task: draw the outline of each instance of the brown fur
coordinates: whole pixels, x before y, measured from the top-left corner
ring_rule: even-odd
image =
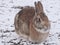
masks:
[[[40,42],[40,43],[46,39],[49,33],[49,29],[50,29],[50,23],[48,17],[45,14],[43,10],[43,6],[42,6],[41,2],[38,1],[38,2],[35,2],[35,7],[30,7],[30,6],[25,7],[22,10],[18,12],[17,15],[15,16],[14,25],[15,25],[15,31],[17,32],[17,34],[21,35],[22,34],[23,37],[24,37],[24,35],[28,37],[28,39],[31,39],[32,40],[32,42]],[[45,31],[48,31],[48,32],[45,32]],[[40,32],[42,30],[42,32]],[[44,30],[46,30],[44,31]],[[43,29],[43,30],[42,29]],[[44,31],[44,32],[43,31]]]

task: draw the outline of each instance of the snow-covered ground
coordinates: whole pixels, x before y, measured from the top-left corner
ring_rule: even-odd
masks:
[[[29,5],[30,6],[34,6],[34,2],[39,0],[1,0],[0,1],[0,45],[26,45],[30,44],[28,45],[32,45],[32,44],[28,42],[27,44],[27,42],[25,39],[21,39],[21,37],[20,37],[15,33],[14,28],[14,18],[16,14],[21,10],[19,9],[15,9],[10,7],[17,6],[24,6]],[[40,0],[42,2],[44,9],[44,10],[46,13],[46,14],[48,17],[51,23],[50,35],[49,36],[46,40],[47,41],[44,41],[42,45],[60,45],[60,0]]]

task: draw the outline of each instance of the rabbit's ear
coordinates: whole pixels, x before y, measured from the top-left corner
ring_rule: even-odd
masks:
[[[41,12],[42,10],[43,12],[43,6],[41,2],[39,0],[38,2],[38,6]]]
[[[43,12],[43,7],[41,2],[39,1],[36,3],[35,1],[35,8],[37,13],[39,13]]]
[[[33,3],[35,4],[35,12],[38,12],[38,7],[37,2]]]

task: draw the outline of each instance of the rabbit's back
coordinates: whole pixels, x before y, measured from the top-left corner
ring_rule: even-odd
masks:
[[[32,7],[27,7],[29,8],[25,8],[21,10],[18,14],[19,15],[19,19],[24,20],[22,21],[27,23],[34,17],[35,13],[35,9]]]
[[[20,36],[20,32],[21,33],[25,35],[29,35],[29,28],[30,20],[34,17],[35,13],[35,9],[33,7],[30,7],[22,9],[20,12],[19,11],[15,17],[15,23],[14,21],[15,26],[15,30]]]

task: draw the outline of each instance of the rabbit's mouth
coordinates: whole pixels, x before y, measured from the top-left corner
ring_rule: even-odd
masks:
[[[50,32],[49,31],[49,29],[45,26],[40,26],[40,27],[33,25],[34,29],[39,32],[44,33]]]

